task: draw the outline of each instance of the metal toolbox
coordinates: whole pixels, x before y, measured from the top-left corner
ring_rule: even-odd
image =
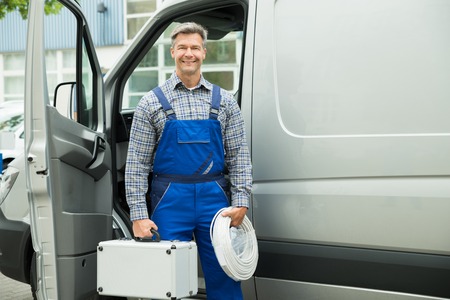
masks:
[[[133,240],[112,240],[99,243],[97,249],[97,289],[100,295],[158,299],[175,299],[196,295],[198,290],[197,257],[197,246],[195,242],[166,241],[154,242],[140,242]]]

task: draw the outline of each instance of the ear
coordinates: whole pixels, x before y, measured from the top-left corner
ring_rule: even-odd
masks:
[[[171,56],[174,60],[175,57],[174,56],[174,48],[172,47],[170,48]]]
[[[203,59],[207,58],[206,57],[207,49],[205,48],[203,48],[204,52],[203,50]]]

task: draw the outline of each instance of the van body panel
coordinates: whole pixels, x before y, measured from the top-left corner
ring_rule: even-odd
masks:
[[[410,176],[444,176],[450,174],[450,166],[445,149],[450,149],[450,129],[446,112],[450,110],[450,88],[445,79],[450,77],[450,59],[445,50],[450,49],[450,40],[446,31],[441,29],[450,27],[448,19],[441,9],[448,9],[450,4],[442,1],[377,1],[344,1],[338,5],[328,1],[298,1],[294,4],[284,1],[262,1],[258,5],[255,52],[254,90],[253,141],[266,142],[265,137],[271,136],[270,142],[253,150],[255,180],[273,180],[325,178]],[[423,57],[434,57],[428,61]]]
[[[269,241],[281,241],[333,245],[352,247],[450,255],[450,241],[447,237],[450,221],[447,216],[450,190],[450,181],[446,178],[360,178],[338,180],[334,179],[256,183],[254,189],[254,224],[259,238]],[[268,220],[283,220],[283,222],[268,222]]]
[[[48,158],[45,145],[47,137],[45,129],[45,101],[48,102],[45,72],[43,45],[43,2],[35,1],[30,3],[29,9],[26,57],[25,110],[25,156],[35,163],[33,167],[30,162],[25,168],[27,189],[30,206],[30,223],[33,247],[37,254],[37,273],[40,278],[44,278],[38,294],[41,299],[48,298],[57,298],[58,292],[56,262],[53,217],[53,211],[50,197],[47,191],[47,183],[46,176],[38,175],[36,170],[43,171],[47,170]],[[36,59],[34,63],[32,57],[36,58],[40,56],[41,60]],[[41,122],[34,122],[35,118]]]
[[[345,17],[349,15],[368,26],[379,23],[379,18],[383,17],[382,33],[387,33],[391,27],[413,36],[417,27],[397,24],[398,18],[406,13],[398,7],[406,7],[408,20],[422,13],[431,16],[423,19],[424,35],[432,28],[443,28],[447,20],[442,18],[434,19],[435,7],[425,2],[396,2],[394,9],[390,0],[365,6],[356,1],[343,1],[349,5],[334,6],[328,1],[319,2],[299,1],[294,5],[301,10],[300,16],[285,1],[259,2],[255,42],[252,133],[252,155],[254,166],[254,217],[256,229],[261,238],[358,247],[445,254],[450,254],[450,242],[447,238],[450,221],[443,212],[450,210],[449,167],[450,129],[442,111],[450,111],[449,86],[439,85],[439,94],[434,83],[421,85],[433,91],[436,97],[415,98],[417,103],[431,102],[427,116],[420,122],[404,114],[418,115],[424,108],[422,104],[405,106],[411,99],[409,89],[402,95],[400,87],[417,79],[413,76],[402,78],[411,72],[395,65],[384,72],[391,74],[396,72],[403,84],[394,88],[402,104],[394,103],[392,97],[382,98],[379,93],[393,92],[391,86],[377,85],[378,96],[360,97],[358,105],[340,102],[352,96],[353,89],[333,85],[344,77],[359,79],[358,90],[364,83],[367,93],[374,89],[370,84],[380,76],[368,75],[364,78],[353,73],[347,74],[345,66],[358,67],[362,63],[358,60],[342,64],[341,57],[366,56],[363,52],[348,56],[360,39],[370,41],[370,45],[382,43],[388,37],[367,29],[362,37],[353,35],[354,28],[347,23],[357,21]],[[450,59],[439,47],[448,45],[448,35],[441,31],[433,34],[440,37],[434,48],[429,45],[421,50],[440,54],[444,66],[432,64],[426,68],[427,72],[434,71],[441,75],[450,75]],[[376,56],[374,52],[365,65],[372,67],[386,65],[384,54]],[[375,110],[373,99],[377,99],[377,107],[396,115],[387,120]],[[411,43],[404,43],[392,48],[393,57],[399,56]],[[344,73],[334,79],[322,78],[336,68]],[[333,37],[338,27],[343,37],[332,44],[326,37]],[[322,23],[309,16],[311,14],[329,16]],[[416,49],[411,53],[419,59],[422,52]],[[326,49],[331,49],[335,59],[329,59]],[[335,86],[335,95],[325,92]],[[284,222],[266,223],[267,218]],[[363,122],[359,118],[364,111],[367,116]],[[448,5],[437,0],[436,5]],[[294,26],[301,29],[290,32]],[[329,98],[329,104],[321,101]]]
[[[450,257],[445,255],[428,254],[396,251],[324,245],[284,242],[272,242],[259,239],[259,263],[255,274],[256,278],[269,278],[279,280],[286,280],[295,286],[294,282],[305,282],[323,284],[335,286],[360,288],[383,291],[385,293],[391,293],[396,292],[447,298],[450,291],[447,279],[450,275]]]
[[[345,287],[334,285],[318,284],[305,282],[281,280],[276,280],[264,278],[257,278],[258,300],[289,299],[323,299],[346,300],[358,300],[362,299],[379,300],[414,300],[425,299],[424,297],[412,294],[383,291],[350,287]],[[427,300],[433,300],[444,299],[439,297],[426,297]]]
[[[256,275],[258,297],[265,297],[270,281],[260,284],[259,277],[265,277],[283,281],[284,290],[297,290],[298,281],[336,285],[325,289],[339,291],[338,285],[422,294],[431,296],[450,297],[450,291],[442,280],[450,275],[450,241],[448,237],[450,222],[445,213],[450,211],[449,173],[450,127],[448,121],[450,86],[445,83],[450,75],[448,2],[442,1],[280,1],[258,1],[255,31],[251,138],[254,173],[253,204],[253,221],[260,245],[261,256]],[[335,259],[325,251],[322,258],[311,259],[299,250],[302,246],[341,247],[349,258]],[[355,248],[360,253],[370,250],[377,259],[368,261],[350,259]],[[370,294],[346,288],[343,298],[372,299]],[[399,254],[398,268],[394,273],[388,263],[382,259],[384,251],[390,255]],[[410,254],[418,254],[418,266],[410,267],[400,262]],[[315,276],[314,271],[338,274],[347,268],[340,280]],[[433,278],[416,285],[406,283],[412,278]],[[372,279],[360,282],[357,278],[365,276]],[[303,299],[321,298],[317,293]],[[268,299],[274,299],[274,293],[268,292]],[[372,272],[378,274],[380,278],[368,276]],[[437,267],[433,261],[441,261]]]

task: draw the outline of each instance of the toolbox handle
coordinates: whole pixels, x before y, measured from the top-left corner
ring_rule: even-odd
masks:
[[[135,241],[140,242],[160,242],[161,240],[159,232],[152,228],[151,230],[150,230],[153,235],[152,237],[143,237],[145,238],[138,237],[134,237]]]

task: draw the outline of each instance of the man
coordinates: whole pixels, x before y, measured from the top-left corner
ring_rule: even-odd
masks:
[[[201,65],[206,56],[206,44],[207,32],[201,25],[189,22],[178,25],[172,33],[171,55],[175,62],[176,70],[166,82],[143,97],[136,108],[131,130],[125,176],[127,199],[130,209],[130,217],[133,223],[133,232],[136,237],[152,237],[150,229],[158,230],[162,239],[188,241],[195,235],[206,283],[208,299],[242,299],[240,283],[233,280],[224,273],[217,261],[211,242],[209,232],[212,219],[219,209],[230,206],[229,191],[231,191],[231,204],[233,208],[222,215],[230,217],[232,226],[238,226],[242,223],[249,205],[252,181],[250,157],[245,137],[244,124],[238,104],[230,93],[206,81],[201,74]],[[153,171],[151,190],[151,216],[148,216],[145,195],[148,189],[148,174]],[[231,186],[230,190],[224,177],[225,165],[228,170]]]

